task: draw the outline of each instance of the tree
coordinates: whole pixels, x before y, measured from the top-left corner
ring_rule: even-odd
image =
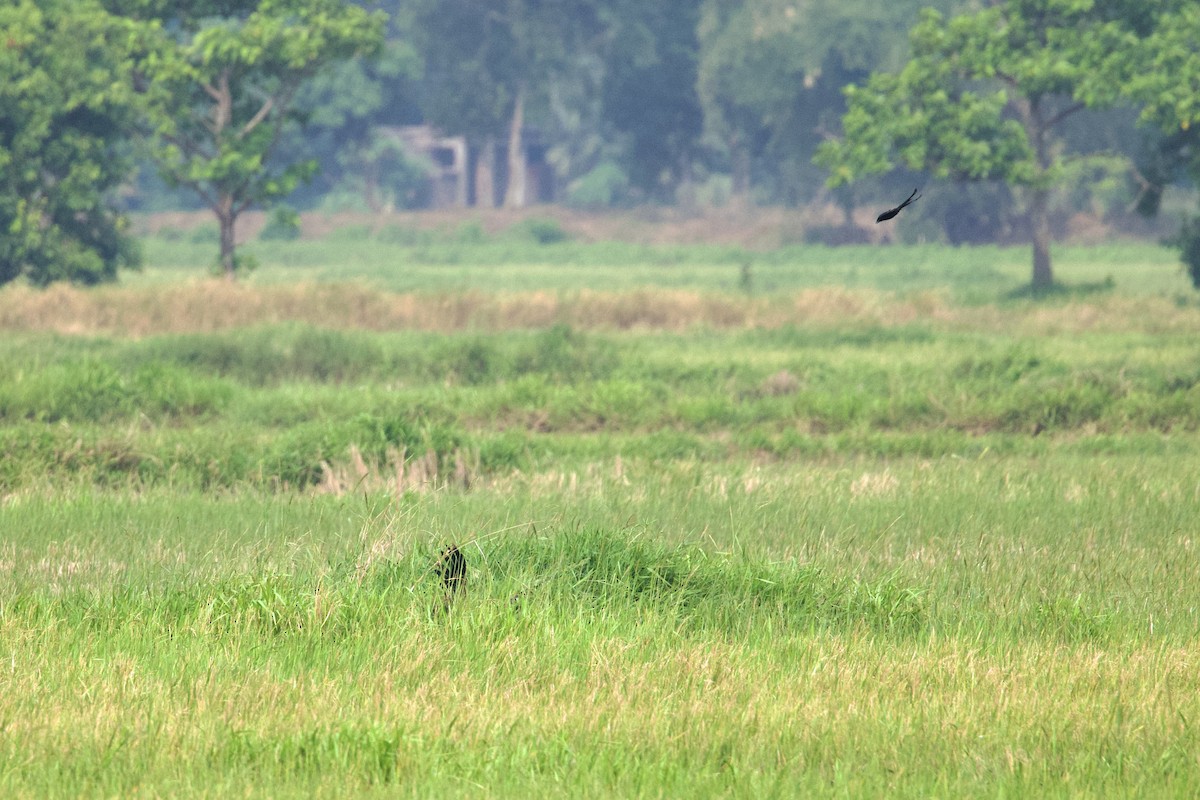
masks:
[[[122,80],[130,65],[133,26],[106,13],[96,2],[60,0],[20,0],[0,7],[0,166],[0,284],[22,277],[40,286],[59,279],[91,284],[114,278],[118,269],[137,265],[137,250],[124,234],[126,220],[113,209],[114,190],[131,170],[124,136],[136,114],[137,98],[131,87]]]
[[[347,60],[321,71],[299,88],[295,104],[306,125],[285,130],[277,150],[299,159],[310,158],[318,162],[320,172],[308,186],[299,188],[291,196],[292,202],[312,202],[332,193],[340,201],[355,199],[374,211],[415,202],[418,198],[406,196],[425,184],[426,176],[419,163],[407,158],[400,142],[382,132],[380,127],[415,124],[422,120],[416,102],[416,81],[420,72],[419,58],[407,40],[392,34],[376,58]]]
[[[1165,187],[1183,177],[1200,186],[1200,65],[1195,56],[1196,41],[1200,41],[1200,6],[1181,0],[1163,0],[1114,19],[1090,40],[1087,56],[1092,67],[1090,80],[1083,86],[1087,98],[1110,101],[1116,96],[1130,99],[1142,106],[1141,119],[1154,129],[1148,146],[1138,160],[1139,210],[1148,214],[1157,213]],[[1200,288],[1200,216],[1184,220],[1175,243],[1195,287]]]
[[[314,160],[290,162],[275,150],[285,126],[302,121],[293,100],[302,84],[323,67],[348,58],[374,53],[382,43],[383,17],[337,0],[237,0],[167,4],[160,8],[151,0],[149,14],[159,14],[164,22],[142,61],[139,85],[151,98],[149,123],[153,157],[166,182],[194,189],[217,218],[220,230],[220,265],[228,280],[234,280],[237,270],[235,230],[238,217],[247,209],[287,195],[316,169]]]
[[[790,0],[704,0],[700,25],[699,90],[709,131],[725,144],[730,156],[733,194],[747,194],[752,182],[765,186],[775,197],[798,203],[807,186],[819,181],[809,162],[822,139],[839,132],[838,121],[845,109],[841,90],[846,84],[865,79],[872,70],[895,69],[903,64],[909,48],[905,32],[917,19],[920,6],[930,5],[929,0],[895,0],[882,4],[874,0],[813,0],[802,5]],[[961,5],[957,0],[936,0],[939,8]],[[753,181],[754,165],[760,165]]]
[[[864,86],[850,86],[846,92],[848,109],[843,119],[845,139],[824,143],[817,153],[817,162],[831,169],[830,185],[839,185],[868,174],[886,172],[898,163],[914,170],[927,170],[937,177],[968,181],[1001,180],[1020,189],[1028,211],[1033,253],[1032,290],[1043,291],[1053,286],[1048,208],[1051,191],[1062,176],[1066,156],[1055,135],[1065,120],[1089,106],[1112,101],[1097,94],[1082,100],[1089,81],[1089,59],[1084,58],[1090,35],[1107,21],[1091,0],[1002,0],[978,12],[946,19],[936,11],[926,10],[911,33],[912,57],[898,74],[875,73]]]
[[[464,135],[478,154],[475,186],[478,201],[490,206],[493,144],[503,130],[506,141],[508,181],[503,204],[518,208],[526,203],[524,132],[529,119],[549,120],[558,82],[571,79],[601,27],[598,0],[419,0],[414,27],[425,65],[426,93],[422,107],[429,122],[447,133]]]
[[[601,82],[602,118],[624,138],[622,154],[631,183],[648,196],[669,199],[678,185],[686,179],[697,153],[703,128],[703,113],[696,89],[698,52],[697,30],[701,0],[666,0],[657,3],[627,2],[613,14],[604,51],[604,75]]]

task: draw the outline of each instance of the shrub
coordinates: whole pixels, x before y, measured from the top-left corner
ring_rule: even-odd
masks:
[[[1184,221],[1179,232],[1169,243],[1179,248],[1183,265],[1195,288],[1200,289],[1200,217],[1194,217]]]
[[[267,223],[259,235],[259,239],[265,241],[291,241],[299,238],[301,234],[299,213],[284,204],[275,208],[271,213]]]
[[[451,237],[452,243],[463,244],[480,244],[487,240],[487,234],[483,227],[478,221],[472,220],[462,223],[455,229]]]
[[[541,245],[553,244],[570,240],[570,235],[556,220],[541,218],[530,218],[513,226],[510,230],[522,238],[528,238]]]
[[[585,377],[592,378],[602,377],[610,373],[617,363],[616,351],[610,346],[605,347],[598,341],[575,332],[569,325],[558,324],[537,335],[531,344],[516,356],[514,363],[514,373],[518,375],[529,373],[545,373],[568,379]]]
[[[615,206],[625,201],[629,194],[630,183],[627,175],[619,166],[611,162],[604,162],[571,183],[568,188],[566,200],[567,205],[583,209],[601,209]]]

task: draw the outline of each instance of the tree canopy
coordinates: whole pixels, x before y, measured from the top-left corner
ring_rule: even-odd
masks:
[[[317,168],[313,160],[293,161],[275,151],[286,124],[297,120],[296,93],[321,67],[359,55],[374,53],[382,45],[383,17],[335,0],[263,0],[255,3],[232,3],[234,12],[220,17],[202,16],[208,4],[173,6],[162,9],[156,34],[139,66],[140,86],[148,96],[148,122],[154,160],[168,183],[192,188],[216,216],[220,227],[220,267],[231,280],[236,273],[235,228],[239,215],[255,204],[266,204],[288,194]]]
[[[899,0],[884,4],[869,0],[817,0],[799,5],[791,0],[705,0],[699,31],[701,43],[698,86],[710,132],[727,144],[735,195],[749,190],[755,163],[765,164],[758,176],[759,181],[778,175],[774,192],[783,198],[798,201],[822,181],[809,162],[821,140],[839,132],[838,120],[845,108],[839,90],[848,83],[866,78],[870,72],[901,67],[908,52],[906,30],[929,0]],[[958,4],[944,0],[933,5],[947,9]]]
[[[674,189],[686,179],[694,161],[699,157],[704,115],[696,88],[698,51],[697,32],[701,0],[667,0],[655,3],[625,2],[613,16],[613,24],[604,53],[605,72],[600,89],[602,118],[614,129],[622,145],[619,159],[628,171],[631,184],[649,199],[672,199]]]
[[[427,119],[443,131],[464,136],[482,151],[481,166],[490,167],[492,141],[506,131],[508,180],[504,198],[505,206],[524,206],[526,199],[523,138],[528,117],[550,122],[559,84],[574,79],[579,70],[586,70],[589,40],[599,32],[602,0],[418,0],[415,16],[418,46],[424,58],[427,83],[423,106]],[[480,199],[485,206],[491,204],[491,196]],[[479,190],[490,194],[490,187]]]
[[[0,284],[20,277],[39,285],[62,279],[89,284],[113,278],[119,268],[137,265],[137,251],[123,233],[126,221],[112,209],[111,197],[132,165],[124,139],[136,116],[137,95],[124,77],[130,69],[135,28],[129,21],[108,14],[98,3],[87,0],[18,0],[0,7],[0,178]]]
[[[1155,25],[1132,25],[1116,22],[1109,26],[1106,37],[1094,40],[1092,44],[1103,66],[1097,69],[1091,89],[1098,94],[1115,86],[1143,107],[1142,118],[1157,128],[1161,134],[1152,150],[1142,183],[1143,210],[1156,211],[1165,185],[1185,175],[1194,186],[1200,186],[1200,61],[1196,56],[1196,43],[1200,41],[1200,5],[1180,1],[1163,10]],[[1200,216],[1193,214],[1183,225],[1175,241],[1194,286],[1200,289]]]
[[[1068,155],[1056,137],[1065,119],[1089,107],[1084,98],[1094,64],[1084,57],[1089,36],[1107,21],[1090,0],[1005,0],[977,12],[949,18],[927,9],[911,33],[912,57],[898,73],[875,73],[865,85],[846,88],[848,109],[843,121],[846,138],[823,145],[817,159],[830,170],[832,186],[902,165],[937,177],[973,181],[1001,180],[1020,189],[1027,208],[1033,251],[1032,288],[1041,291],[1053,285],[1047,212],[1050,191],[1062,176]],[[1088,98],[1093,106],[1113,102],[1116,97],[1095,95]]]
[[[1193,0],[900,0],[882,5],[870,0],[416,0],[79,0],[12,0],[0,14],[0,279],[100,281],[137,262],[117,210],[123,202],[168,208],[181,200],[156,183],[122,185],[132,167],[152,162],[170,187],[194,194],[219,221],[221,269],[236,275],[235,231],[241,212],[290,196],[292,204],[388,209],[431,196],[440,165],[408,153],[414,137],[391,126],[421,123],[467,142],[467,198],[517,206],[537,197],[524,189],[526,176],[586,204],[738,197],[744,202],[839,204],[848,224],[857,197],[886,183],[907,194],[914,173],[947,181],[905,215],[896,233],[974,242],[1022,234],[1033,244],[1032,287],[1051,287],[1050,234],[1076,211],[1103,214],[1120,224],[1136,190],[1140,209],[1154,211],[1167,185],[1200,182],[1200,78],[1194,51],[1200,36],[1200,9]],[[1200,255],[1200,220],[1184,234]],[[838,234],[865,235],[844,223]],[[527,169],[527,153],[545,162]],[[302,190],[319,167],[324,177]]]

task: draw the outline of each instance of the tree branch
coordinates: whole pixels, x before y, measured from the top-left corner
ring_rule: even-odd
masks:
[[[240,213],[250,207],[257,198],[247,190],[257,176],[251,176],[238,187],[233,196],[238,197],[245,197],[237,205],[235,213]],[[280,118],[275,126],[271,140],[263,150],[262,159],[263,169],[265,170],[270,157],[281,137],[284,118]],[[280,107],[286,108],[290,105],[292,98],[302,82],[302,78],[298,78],[281,88],[277,95]],[[268,116],[263,113],[263,109],[272,104],[275,98],[270,96],[252,121],[256,127]]]
[[[1073,104],[1065,108],[1047,120],[1046,119],[1045,125],[1047,128],[1055,126],[1065,118],[1087,107],[1085,103],[1081,101]]]
[[[270,113],[274,106],[274,98],[268,97],[258,111],[241,129],[237,135],[238,140],[242,139],[255,129]]]
[[[229,83],[230,69],[227,67],[220,72],[216,88],[209,84],[203,84],[204,91],[213,98],[215,105],[212,111],[212,123],[205,123],[207,128],[217,138],[232,120],[232,95]]]

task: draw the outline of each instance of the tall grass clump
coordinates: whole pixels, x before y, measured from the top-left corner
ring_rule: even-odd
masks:
[[[165,364],[148,363],[128,372],[120,371],[106,360],[84,359],[30,368],[0,385],[0,420],[25,420],[47,423],[64,421],[77,422],[112,422],[140,414],[159,419],[203,418],[224,408],[233,395],[233,388],[227,384],[197,376],[187,370]]]
[[[189,370],[231,378],[249,386],[269,386],[287,382],[327,384],[361,383],[410,384],[449,382],[475,385],[537,374],[564,380],[586,380],[611,374],[618,362],[617,350],[608,340],[559,324],[542,330],[517,332],[501,338],[466,332],[452,335],[411,334],[394,335],[332,329],[303,325],[259,326],[236,332],[196,335],[162,336],[115,348],[116,360],[135,368],[148,364],[172,364]]]
[[[502,627],[558,622],[573,636],[594,624],[614,633],[626,624],[645,629],[747,639],[827,631],[864,632],[900,636],[917,634],[929,625],[921,590],[893,576],[867,581],[792,562],[773,562],[742,554],[717,554],[689,545],[666,545],[636,531],[568,526],[461,543],[468,560],[466,586],[451,613],[476,615]],[[302,637],[334,641],[439,618],[442,587],[433,567],[437,549],[415,541],[382,557],[371,549],[379,540],[368,540],[362,550],[335,561],[302,569],[263,565],[206,579],[171,580],[159,585],[73,583],[69,576],[50,593],[29,574],[19,571],[4,597],[10,618],[38,625],[63,625],[81,632],[111,637],[138,625],[141,636]]]
[[[695,547],[663,545],[644,530],[609,530],[578,527],[515,539],[490,545],[485,568],[496,569],[504,590],[517,589],[517,603],[551,603],[606,616],[621,608],[637,608],[640,614],[664,614],[676,619],[684,628],[736,635],[758,630],[858,628],[895,633],[912,633],[926,624],[920,590],[889,578],[869,583],[837,578],[819,568],[760,560],[742,555],[716,555]]]

